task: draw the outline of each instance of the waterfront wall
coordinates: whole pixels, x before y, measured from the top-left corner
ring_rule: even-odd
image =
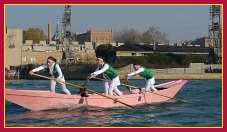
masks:
[[[218,64],[208,65],[203,64],[205,63],[191,63],[188,68],[176,68],[156,69],[149,69],[154,75],[156,80],[157,79],[222,79],[222,73],[207,73],[204,71],[211,71],[215,69],[223,70],[222,69],[222,65]],[[97,68],[96,67],[95,65],[91,65],[89,66],[79,66],[63,67],[62,70],[64,74],[66,79],[86,79],[86,77],[90,75],[91,72],[95,72],[93,71]],[[119,75],[120,79],[125,79],[124,75],[125,75],[134,71],[133,65],[131,64],[122,68],[115,69],[115,70]],[[142,79],[138,76],[136,76],[132,78],[135,79]]]
[[[191,63],[188,68],[176,68],[156,69],[149,69],[154,75],[155,79],[162,79],[160,80],[167,79],[172,79],[170,80],[179,79],[188,79],[186,80],[193,79],[222,79],[223,75],[221,71],[222,69],[222,65],[215,64],[211,65],[206,65],[202,63]],[[85,80],[90,74],[90,73],[94,72],[97,66],[95,65],[86,65],[84,66],[75,66],[61,67],[61,68],[66,80]],[[116,71],[119,75],[120,79],[127,79],[123,76],[134,71],[133,65],[131,64],[124,67],[115,69]],[[24,79],[40,79],[39,77],[27,75]],[[42,70],[36,73],[46,76],[48,76],[47,72],[44,70]],[[138,74],[131,79],[142,79]],[[216,70],[217,71],[218,69],[219,73],[213,72],[211,72]],[[100,75],[97,77],[101,77]]]
[[[221,71],[222,69],[222,65],[220,64],[212,64],[206,65],[203,63],[191,63],[188,68],[175,68],[157,69],[149,69],[154,75],[156,80],[159,79],[172,79],[170,80],[177,79],[186,79],[190,80],[195,79],[222,79],[223,76],[222,73],[212,73],[215,70]],[[122,68],[116,69],[116,72],[120,74],[119,75],[121,79],[125,79],[124,75],[130,73],[134,71],[133,66],[132,64]],[[133,79],[143,79],[137,75],[138,76],[133,77]],[[211,73],[207,73],[208,72],[209,72]]]
[[[174,68],[158,69],[154,69],[150,68],[149,70],[154,74],[201,74],[205,73],[206,70],[211,71],[215,69],[219,69],[220,70],[222,69],[222,65],[220,64],[214,64],[206,65],[203,63],[190,63],[189,67],[187,68]],[[122,68],[116,69],[115,69],[117,73],[121,74],[125,74],[130,73],[134,71],[133,66],[132,64],[131,64],[127,66]]]

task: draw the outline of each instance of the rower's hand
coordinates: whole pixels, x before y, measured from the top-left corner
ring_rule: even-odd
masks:
[[[33,75],[33,71],[29,71],[29,74],[32,75]]]
[[[54,81],[59,82],[61,80],[59,78],[55,78]]]
[[[87,83],[91,78],[89,75],[86,79]]]
[[[92,79],[90,78],[95,78],[94,73],[90,73],[90,74],[89,78]]]
[[[123,76],[126,77],[127,82],[128,80],[128,75]]]

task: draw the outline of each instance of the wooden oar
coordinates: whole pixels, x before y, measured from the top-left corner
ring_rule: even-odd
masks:
[[[82,96],[88,97],[88,95],[87,91],[80,89],[78,93],[78,94],[82,94],[80,93],[85,92],[84,94],[86,94]],[[89,75],[86,79],[85,83],[81,86],[84,87],[85,87],[85,86],[89,80],[90,79]]]
[[[115,101],[125,105],[132,108],[135,108],[135,106],[131,106],[131,105],[125,103],[118,100],[105,95],[101,93],[97,92],[93,90],[91,90],[87,88],[85,88],[81,86],[74,84],[69,83],[67,82],[59,81],[59,82],[67,84],[71,86],[73,86],[81,89],[85,89],[90,92],[94,93],[107,98]],[[33,73],[32,75],[38,76],[44,78],[52,80],[54,80],[54,78],[52,78],[41,75]]]
[[[132,93],[131,88],[128,86],[126,86],[126,87],[130,93]],[[128,85],[128,80],[127,81],[126,79],[125,84]]]
[[[179,99],[172,97],[167,96],[162,94],[156,93],[158,92],[146,91],[147,92],[148,92],[158,95],[172,99],[185,102],[189,103],[193,103],[192,102],[185,100]],[[130,86],[129,84],[129,87],[138,89],[140,87]]]
[[[193,103],[192,102],[185,100],[183,100],[171,97],[161,94],[160,94],[156,92],[148,91],[148,92],[158,95],[172,99],[185,102],[189,103]],[[133,88],[140,89],[141,89],[141,88],[129,85],[124,84],[120,84],[126,86]],[[104,80],[102,78],[98,78],[97,77],[94,79]]]
[[[128,90],[131,94],[134,94],[134,90],[133,92],[128,82],[128,78],[125,82],[125,84],[124,84]],[[139,91],[140,95],[142,92],[142,88],[139,88],[140,93]],[[123,84],[122,83],[122,85],[123,85]]]

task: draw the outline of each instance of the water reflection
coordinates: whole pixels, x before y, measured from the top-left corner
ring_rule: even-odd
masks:
[[[7,119],[7,126],[14,126],[14,122],[15,123],[19,126],[53,126],[54,123],[54,126],[83,126],[83,124],[87,126],[100,126],[110,122],[110,117],[109,119],[111,112],[107,111],[101,108],[96,108],[88,107],[90,108],[84,107],[80,107],[82,108],[72,109],[53,110],[39,111],[30,111],[26,112],[23,114],[17,115]],[[23,124],[24,119],[25,120],[30,121],[30,124]],[[20,122],[20,124],[17,123]]]

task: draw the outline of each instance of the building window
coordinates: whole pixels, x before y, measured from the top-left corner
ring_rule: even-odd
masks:
[[[31,62],[35,62],[36,61],[36,57],[31,57]]]
[[[26,57],[22,57],[22,61],[26,61]]]

